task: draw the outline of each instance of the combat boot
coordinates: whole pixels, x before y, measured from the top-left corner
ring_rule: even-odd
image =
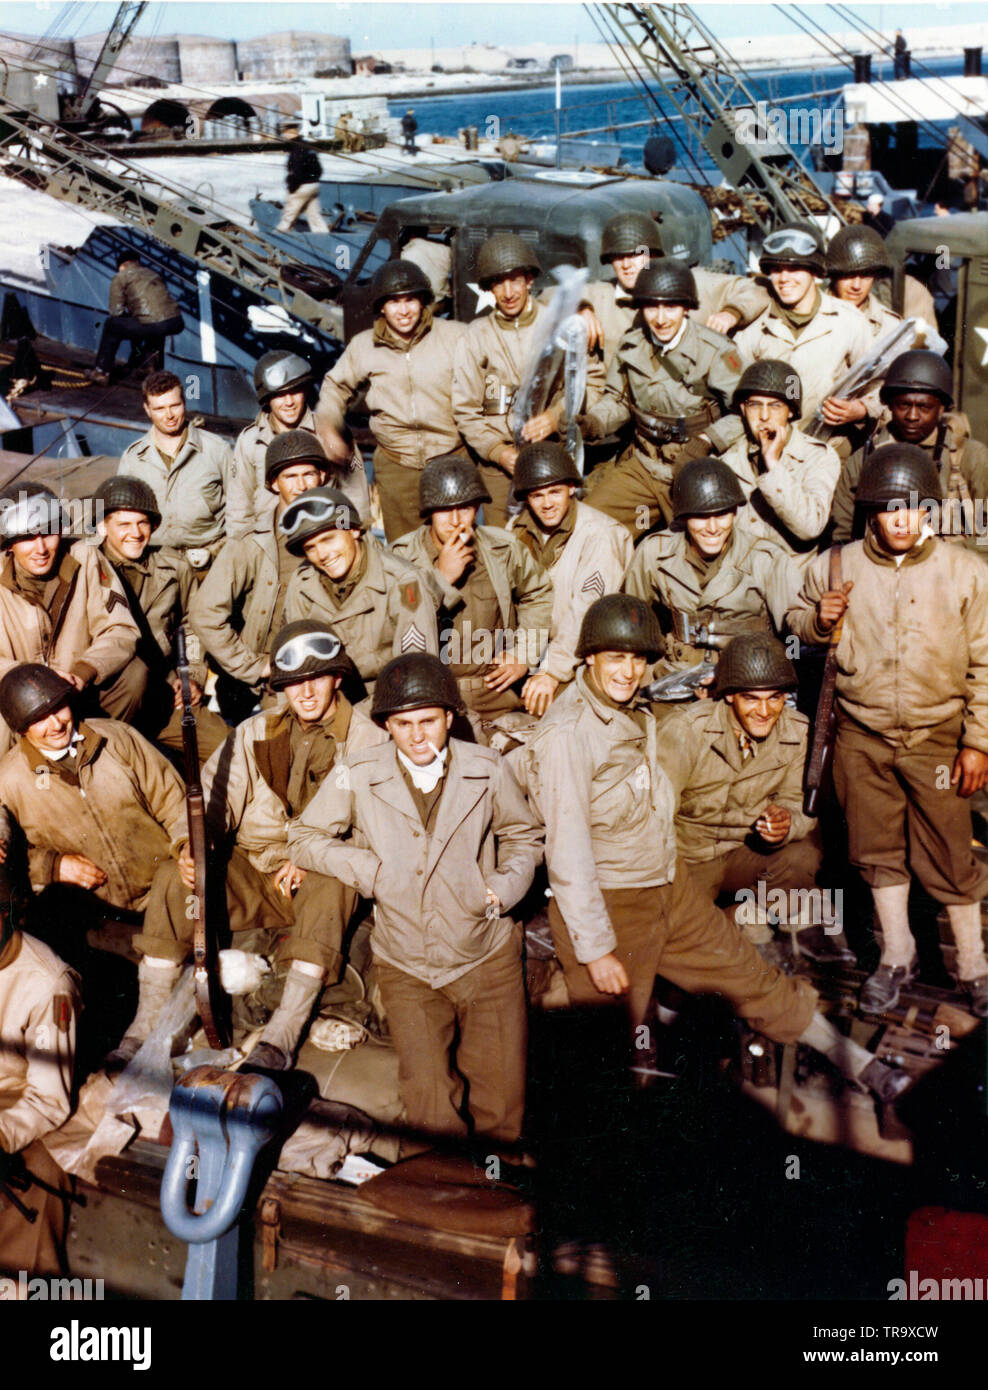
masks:
[[[110,1068],[125,1065],[131,1061],[156,1025],[182,970],[182,965],[164,961],[152,963],[142,958],[138,969],[139,999],[137,1012],[118,1047],[108,1054],[103,1064]]]
[[[299,969],[293,964],[286,979],[281,1002],[266,1025],[257,1044],[247,1058],[248,1066],[273,1071],[284,1071],[291,1068],[294,1054],[315,1004],[323,989],[324,974],[314,975]]]
[[[958,981],[959,987],[966,993],[970,1010],[974,1015],[980,1018],[988,1018],[988,974],[972,979]]]
[[[915,979],[917,972],[917,960],[915,956],[909,965],[894,967],[880,965],[863,985],[859,1001],[860,1010],[867,1014],[881,1014],[895,1008],[899,1000],[901,989]]]

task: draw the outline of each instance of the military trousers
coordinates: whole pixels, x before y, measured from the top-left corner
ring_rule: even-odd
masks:
[[[427,1144],[431,1136],[465,1137],[469,1131],[508,1143],[520,1138],[524,1113],[527,1021],[521,958],[521,932],[516,928],[504,948],[448,984],[437,988],[375,957],[377,978],[399,1062],[399,1083],[408,1126]],[[464,1117],[464,1104],[471,1122]]]
[[[819,828],[814,828],[807,837],[785,843],[775,848],[755,849],[746,844],[711,859],[689,863],[689,872],[694,880],[713,901],[723,894],[730,894],[740,903],[746,901],[738,895],[758,891],[758,882],[764,882],[766,893],[776,890],[787,893],[813,888],[822,862],[823,854]],[[780,921],[795,917],[795,912],[783,914]]]
[[[294,226],[299,216],[305,214],[310,232],[324,234],[330,234],[330,228],[321,211],[319,196],[320,185],[318,181],[300,185],[294,192],[287,193],[283,207],[283,211],[276,229],[278,231],[290,231]]]
[[[134,657],[110,683],[99,692],[101,709],[111,716],[131,723],[147,739],[176,751],[182,751],[182,709],[174,706],[174,691],[167,681],[152,672],[140,657]],[[230,732],[230,727],[202,701],[194,709],[200,766],[205,762]]]
[[[654,463],[653,468],[668,469],[668,478],[661,478],[649,468],[635,451],[607,472],[595,486],[590,475],[590,484],[585,500],[587,504],[603,512],[626,527],[637,541],[651,530],[671,522],[673,513],[671,501],[672,464]]]
[[[67,1268],[64,1250],[68,1221],[67,1197],[71,1189],[71,1180],[49,1154],[41,1141],[37,1140],[21,1153],[28,1174],[44,1183],[45,1188],[35,1183],[24,1191],[12,1184],[16,1198],[36,1216],[33,1222],[28,1220],[9,1199],[7,1195],[0,1191],[0,1276],[16,1277],[21,1270],[30,1275],[58,1275]]]
[[[403,463],[399,455],[378,445],[375,449],[372,460],[373,473],[379,496],[386,538],[389,544],[420,526],[419,497],[421,470]]]
[[[633,1028],[645,1018],[657,974],[689,993],[721,994],[755,1030],[781,1043],[795,1042],[809,1023],[817,1006],[818,994],[805,979],[787,976],[767,963],[726,917],[700,890],[684,860],[678,860],[673,882],[658,887],[601,890],[617,941],[613,954],[621,961],[631,984],[624,1001]],[[572,1004],[582,1006],[621,1003],[620,997],[601,993],[595,988],[586,966],[578,962],[566,924],[553,897],[548,912],[556,952],[562,966]]]
[[[978,901],[988,893],[988,875],[971,853],[972,823],[970,800],[959,797],[956,786],[949,786],[950,772],[962,740],[962,717],[937,725],[923,741],[911,749],[899,748],[845,717],[839,716],[834,755],[834,786],[847,821],[849,859],[872,889],[908,882],[912,873],[932,898],[946,905]]]
[[[244,853],[234,850],[226,870],[226,904],[230,931],[234,934],[259,927],[287,933],[278,951],[283,959],[305,961],[323,968],[334,981],[342,969],[341,946],[344,931],[356,905],[357,894],[333,878],[309,871],[294,897],[284,896],[273,888],[272,875],[259,873]],[[191,951],[195,924],[189,908],[189,891],[180,878],[178,862],[170,859],[160,867],[152,884],[142,932],[134,937],[133,946],[148,956],[184,963]]]

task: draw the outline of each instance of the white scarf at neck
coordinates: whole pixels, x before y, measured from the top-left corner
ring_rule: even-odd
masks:
[[[415,787],[420,791],[426,794],[431,793],[444,775],[448,751],[447,745],[429,764],[422,766],[415,765],[405,754],[398,750],[398,758],[407,770]]]

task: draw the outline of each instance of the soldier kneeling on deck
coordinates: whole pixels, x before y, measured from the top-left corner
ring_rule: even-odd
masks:
[[[823,1052],[850,1079],[864,1083],[883,1101],[892,1101],[909,1083],[907,1074],[886,1067],[816,1012],[817,993],[806,979],[787,976],[768,963],[697,886],[685,861],[678,855],[674,825],[675,793],[658,757],[659,727],[648,705],[639,701],[639,686],[663,639],[655,616],[644,601],[622,593],[598,599],[583,618],[578,653],[584,663],[572,684],[556,698],[528,743],[505,759],[545,823],[552,937],[573,1005],[626,1004],[632,1030],[646,1017],[657,973],[688,992],[723,994],[738,1014],[767,1036],[781,1042],[803,1042]]]
[[[689,865],[692,877],[714,901],[724,893],[735,898],[735,921],[755,945],[771,942],[770,915],[784,928],[797,932],[800,953],[822,963],[856,961],[829,906],[815,885],[822,860],[822,843],[816,820],[802,814],[803,772],[808,745],[806,717],[787,705],[786,691],[796,689],[796,672],[781,643],[768,633],[734,637],[720,657],[711,698],[677,711],[664,728],[659,757],[678,796],[676,829],[679,851]]]
[[[834,785],[848,824],[849,857],[871,888],[882,936],[881,964],[864,985],[860,1002],[863,1013],[879,1013],[895,1008],[902,988],[917,976],[917,955],[907,913],[911,874],[946,909],[957,950],[956,971],[974,1014],[988,1017],[988,968],[982,932],[981,900],[988,889],[988,874],[972,855],[972,823],[969,798],[988,783],[988,574],[982,561],[964,547],[942,543],[925,520],[941,496],[937,469],[925,451],[913,444],[883,444],[863,464],[857,501],[871,512],[866,538],[840,549],[836,566],[827,554],[812,563],[787,621],[804,642],[824,644],[842,619],[837,655]]]
[[[382,671],[374,691],[373,718],[387,727],[391,742],[349,757],[322,786],[303,814],[291,823],[288,846],[294,863],[335,877],[376,902],[376,917],[371,939],[380,988],[399,1061],[400,1088],[409,1126],[425,1136],[465,1136],[469,1130],[509,1143],[519,1139],[523,1117],[527,1022],[521,960],[521,932],[508,914],[527,892],[542,856],[541,830],[498,754],[448,736],[460,699],[452,673],[433,655],[411,654],[394,659]]]

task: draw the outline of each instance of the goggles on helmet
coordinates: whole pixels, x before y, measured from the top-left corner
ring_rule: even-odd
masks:
[[[342,649],[342,643],[338,637],[331,633],[312,633],[297,636],[277,650],[273,657],[273,663],[281,672],[291,672],[299,670],[310,657],[320,661],[328,661],[337,657]]]
[[[777,256],[786,253],[792,253],[798,256],[820,256],[821,252],[817,241],[808,231],[797,228],[788,228],[774,231],[767,236],[762,243],[762,255]]]
[[[353,512],[349,505],[345,506],[327,498],[307,498],[303,497],[295,501],[285,513],[279,524],[286,537],[291,537],[304,522],[311,521],[316,523],[329,522],[334,518],[337,529],[346,530],[356,529],[352,526]]]

